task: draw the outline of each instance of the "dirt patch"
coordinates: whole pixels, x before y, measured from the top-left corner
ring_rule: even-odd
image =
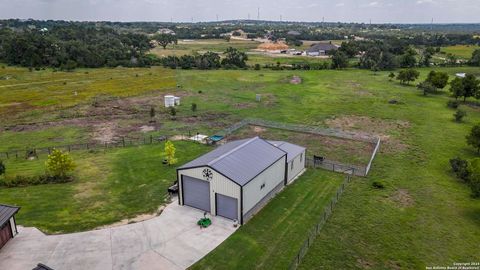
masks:
[[[277,98],[274,94],[270,93],[264,93],[266,94],[262,94],[262,98],[261,101],[264,105],[268,107],[272,107],[276,105],[277,103]]]
[[[357,267],[363,269],[371,269],[374,265],[374,263],[365,259],[363,259],[359,258],[358,260],[357,258]]]
[[[94,130],[92,135],[93,139],[94,140],[101,143],[109,143],[113,142],[116,135],[115,129],[117,128],[117,124],[114,122],[105,122],[107,123],[102,123],[94,126]]]
[[[293,76],[290,80],[290,84],[295,84],[293,85],[301,84],[302,82],[302,81],[301,77],[297,76]]]
[[[408,191],[409,190],[403,189],[398,189],[389,197],[390,199],[402,208],[410,207],[413,206],[414,202],[414,200]]]
[[[279,42],[275,43],[263,43],[258,46],[259,51],[260,50],[273,51],[281,50],[285,50],[289,49],[289,46],[286,44],[282,42]]]
[[[353,92],[356,94],[354,95],[363,96],[372,96],[372,93],[368,92],[370,91],[364,90],[357,90]]]
[[[258,133],[262,133],[266,131],[266,128],[258,126],[251,126],[251,127],[255,133],[260,134]]]
[[[145,133],[150,132],[155,130],[155,126],[145,125],[144,125],[140,127],[140,131],[143,133]]]
[[[255,104],[253,103],[237,103],[233,104],[233,107],[237,109],[243,109],[255,107]]]
[[[380,138],[382,142],[381,152],[400,152],[405,151],[408,147],[405,143],[400,140],[400,138],[406,135],[407,131],[410,126],[410,122],[399,120],[389,120],[374,118],[363,116],[343,116],[330,119],[325,121],[328,127],[348,131],[353,132],[355,137],[362,138],[369,137],[373,135]],[[396,136],[392,136],[392,134],[396,134]]]
[[[102,229],[116,227],[129,224],[134,223],[145,221],[153,218],[158,216],[162,213],[165,208],[166,207],[162,205],[157,209],[155,213],[147,214],[142,214],[135,217],[134,218],[124,219],[118,222],[96,228],[97,229]]]

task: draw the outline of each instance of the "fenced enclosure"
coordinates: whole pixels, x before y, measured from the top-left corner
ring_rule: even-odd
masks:
[[[306,239],[300,248],[290,264],[288,269],[293,270],[297,269],[301,261],[306,254],[308,250],[323,227],[326,223],[326,222],[333,212],[335,206],[339,200],[345,189],[348,184],[353,178],[354,173],[352,169],[343,172],[346,173],[345,179],[341,185],[337,190],[330,200],[329,204],[326,206],[322,214],[316,224],[308,231]]]
[[[305,125],[282,123],[260,119],[247,118],[241,121],[240,121],[218,133],[220,135],[224,136],[226,139],[236,131],[244,127],[249,125],[265,127],[297,132],[314,134],[322,136],[335,137],[348,140],[360,141],[369,144],[374,145],[373,150],[370,156],[368,164],[362,166],[344,163],[322,157],[321,161],[316,160],[315,156],[307,157],[306,162],[306,166],[313,168],[319,168],[342,173],[348,172],[352,169],[354,175],[359,176],[367,176],[375,156],[380,147],[381,139],[373,136],[359,136],[353,133],[340,130],[325,128],[305,126]]]

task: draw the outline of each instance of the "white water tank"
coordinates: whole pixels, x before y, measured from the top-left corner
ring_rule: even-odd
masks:
[[[175,96],[171,95],[165,95],[164,98],[165,107],[171,107],[175,106]]]
[[[174,102],[175,106],[176,106],[180,105],[180,97],[174,97]]]

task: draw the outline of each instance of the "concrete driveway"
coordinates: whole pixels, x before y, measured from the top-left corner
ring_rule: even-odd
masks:
[[[43,263],[57,270],[78,269],[100,270],[111,269],[185,269],[203,257],[216,247],[235,231],[232,221],[219,217],[211,217],[213,225],[205,229],[201,229],[196,224],[199,218],[203,217],[203,211],[179,205],[175,201],[166,207],[160,216],[142,222],[104,229],[78,233],[47,236],[35,228],[29,228],[19,227],[19,234],[0,250],[0,269],[17,270],[30,270],[39,263]]]

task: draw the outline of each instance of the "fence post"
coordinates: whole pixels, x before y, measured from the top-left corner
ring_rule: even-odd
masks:
[[[125,146],[125,139],[126,138],[122,137],[122,142],[124,148]]]
[[[72,151],[71,150],[71,145],[68,145],[68,152]]]
[[[153,138],[151,134],[150,136],[150,144],[152,144],[153,140]]]
[[[16,150],[15,155],[18,160],[18,150]]]
[[[6,154],[7,160],[9,157],[9,155],[7,151]]]

